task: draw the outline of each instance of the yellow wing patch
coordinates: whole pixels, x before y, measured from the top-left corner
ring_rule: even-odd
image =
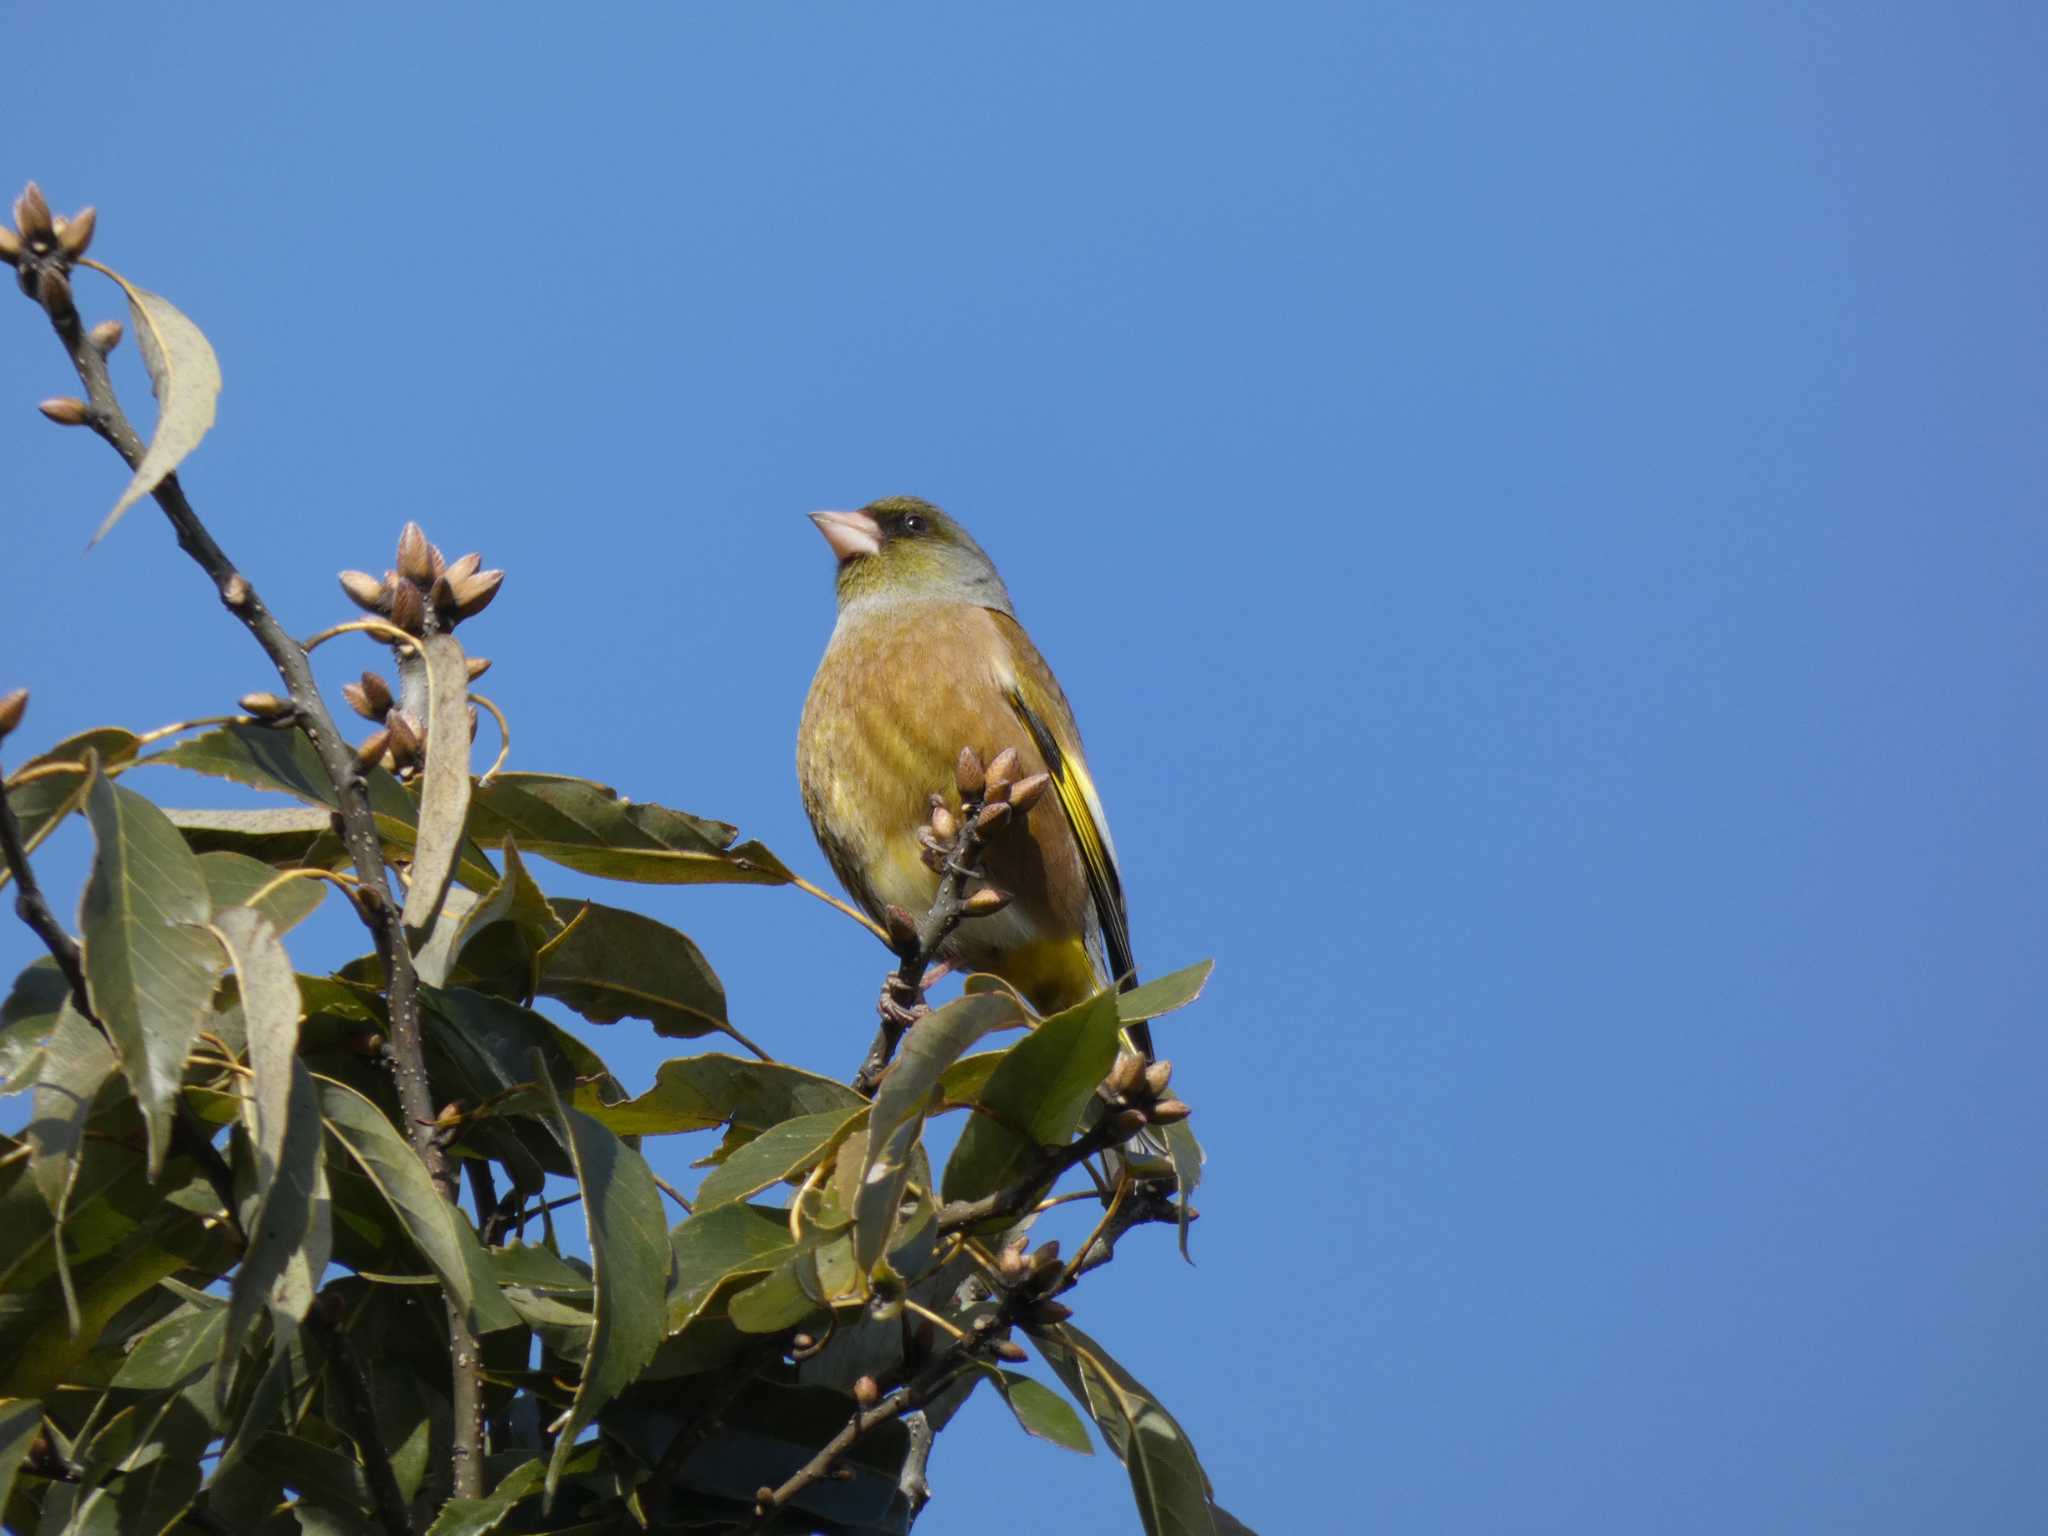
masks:
[[[1134,975],[1126,909],[1114,849],[1100,810],[1100,801],[1079,755],[1066,754],[1042,718],[1030,706],[1015,686],[1009,692],[1010,702],[1029,730],[1044,762],[1059,804],[1080,851],[1113,982],[1127,986]]]

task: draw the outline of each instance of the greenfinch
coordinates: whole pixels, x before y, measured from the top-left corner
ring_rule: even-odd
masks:
[[[837,621],[809,691],[798,734],[797,765],[804,804],[821,849],[854,899],[879,922],[892,904],[921,917],[935,897],[939,876],[926,865],[917,834],[935,793],[951,796],[957,755],[967,745],[987,759],[1010,747],[1019,755],[1018,779],[1045,771],[1052,787],[1017,831],[993,840],[985,855],[986,874],[1013,899],[1001,911],[962,923],[941,952],[956,967],[993,973],[1009,982],[1043,1014],[1066,1008],[1110,984],[1133,985],[1134,973],[1124,896],[1115,850],[1070,706],[1054,675],[1020,623],[994,562],[954,518],[917,497],[889,497],[854,511],[817,512],[812,518],[837,558]],[[1149,1055],[1151,1042],[1135,1029],[1133,1044]]]

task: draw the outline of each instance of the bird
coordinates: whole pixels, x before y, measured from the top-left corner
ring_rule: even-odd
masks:
[[[1008,747],[1017,753],[1017,779],[1044,772],[1051,787],[1016,832],[992,839],[983,856],[988,879],[1012,898],[1001,911],[961,924],[939,954],[957,968],[994,973],[1020,992],[1042,1016],[1070,1007],[1114,984],[1127,989],[1136,981],[1122,877],[1107,820],[1066,694],[1020,621],[997,566],[957,519],[920,497],[890,496],[853,510],[810,514],[836,558],[837,619],[808,693],[798,732],[797,767],[803,803],[821,849],[847,891],[880,924],[892,904],[919,916],[931,907],[940,876],[926,864],[917,831],[930,818],[933,795],[950,795],[960,749],[971,746],[986,759]],[[1127,1037],[1147,1060],[1152,1055],[1149,1030],[1134,1024]]]

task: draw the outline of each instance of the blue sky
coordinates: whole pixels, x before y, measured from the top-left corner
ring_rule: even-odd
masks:
[[[2,174],[102,210],[96,253],[188,310],[223,356],[221,422],[186,474],[200,511],[276,608],[304,632],[344,615],[332,573],[382,563],[403,519],[511,574],[473,640],[516,727],[515,766],[576,771],[744,827],[823,880],[793,785],[796,714],[831,618],[829,558],[802,513],[908,490],[954,509],[987,545],[1076,705],[1123,853],[1140,962],[1156,971],[1215,955],[1211,994],[1160,1030],[1212,1156],[1193,1268],[1140,1241],[1081,1295],[1084,1320],[1183,1418],[1228,1505],[1265,1532],[2012,1530],[2040,1519],[2048,1236],[2041,1222],[2048,910],[2044,653],[2048,19],[2033,6],[980,6],[481,9],[41,6],[11,19]],[[0,444],[11,582],[0,610],[0,684],[36,692],[13,756],[76,728],[212,713],[267,677],[148,507],[80,559],[121,475],[105,450],[34,415],[68,377],[34,313],[0,306]],[[851,925],[793,892],[613,890],[702,942],[750,1035],[803,1064],[849,1072],[864,1048],[879,954]],[[1021,1438],[991,1398],[942,1440],[925,1531],[1133,1529],[1118,1471]],[[640,1082],[662,1053],[624,1025],[596,1039]],[[51,844],[46,879],[68,894],[83,870],[78,838]],[[192,804],[214,791],[159,770],[137,787]],[[3,928],[0,970],[33,953]]]

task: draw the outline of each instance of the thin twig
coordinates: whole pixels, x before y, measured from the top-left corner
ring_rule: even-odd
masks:
[[[157,485],[152,496],[172,525],[177,542],[211,580],[222,603],[252,634],[287,685],[296,723],[314,749],[336,794],[341,835],[361,883],[356,903],[384,968],[393,1071],[405,1130],[444,1198],[455,1199],[456,1184],[445,1149],[435,1140],[433,1107],[423,1051],[418,980],[386,879],[381,843],[369,802],[366,780],[314,681],[306,649],[288,633],[198,518],[174,472]],[[25,252],[21,259],[22,289],[40,301],[87,394],[87,423],[134,469],[147,447],[119,404],[103,354],[91,342],[71,296],[68,262],[60,253],[37,257]],[[447,1310],[456,1407],[452,1456],[456,1495],[480,1498],[482,1491],[481,1420],[468,1406],[480,1402],[477,1342],[460,1307],[448,1298]]]
[[[1045,1151],[1032,1169],[1009,1184],[975,1200],[954,1201],[942,1206],[937,1215],[937,1229],[942,1235],[1021,1214],[1035,1205],[1050,1183],[1091,1156],[1121,1142],[1125,1136],[1111,1122],[1105,1121],[1064,1147]]]

